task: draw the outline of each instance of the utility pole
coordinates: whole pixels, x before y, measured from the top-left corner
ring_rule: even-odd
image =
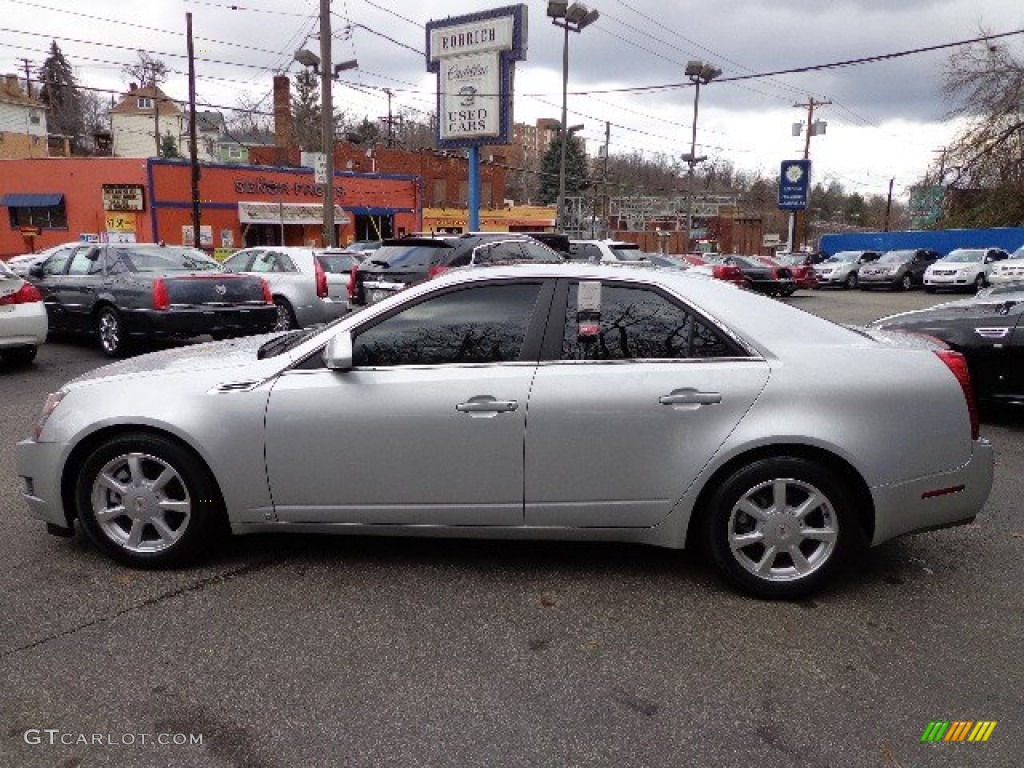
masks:
[[[192,28],[192,15],[189,11],[186,16],[189,93],[189,148],[191,171],[191,191],[193,242],[193,247],[201,248],[201,220],[199,182],[200,178],[200,168],[198,160],[197,137],[195,62]]]
[[[22,58],[19,60],[23,62],[25,74],[26,92],[29,97],[33,97],[33,94],[31,80],[31,61],[27,58]]]
[[[324,192],[323,217],[323,243],[325,248],[333,248],[336,244],[334,197],[334,133],[332,87],[333,66],[332,62],[330,6],[330,0],[320,0],[320,60],[322,115],[322,150],[325,156],[325,166],[326,182]]]
[[[810,140],[812,136],[824,133],[826,123],[814,121],[815,108],[832,104],[831,100],[819,101],[810,96],[807,104],[793,104],[794,108],[807,109],[807,117],[805,127],[805,140],[803,156],[803,160],[809,160]],[[807,216],[806,212],[794,211],[790,213],[790,226],[789,249],[793,250],[793,233],[797,231],[799,244],[804,245],[806,241],[806,222]]]
[[[393,148],[394,144],[394,120],[392,112],[392,99],[393,93],[391,89],[387,88],[383,88],[382,91],[386,94],[388,101],[388,108],[386,120],[388,128],[388,137],[387,144],[388,148]]]
[[[606,239],[609,235],[608,218],[609,214],[608,179],[609,148],[610,142],[610,122],[606,121],[602,176],[602,201],[601,208],[602,234]]]

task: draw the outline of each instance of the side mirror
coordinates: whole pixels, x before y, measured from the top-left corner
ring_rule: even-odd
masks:
[[[31,266],[29,270],[29,275],[32,277],[41,278],[44,276],[42,264],[36,264]]]
[[[353,342],[351,332],[346,330],[335,334],[328,342],[323,352],[323,360],[326,367],[331,370],[344,371],[352,369],[353,365]]]

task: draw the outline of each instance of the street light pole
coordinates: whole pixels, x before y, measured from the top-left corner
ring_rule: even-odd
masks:
[[[688,209],[685,247],[686,253],[691,251],[690,241],[692,236],[695,192],[694,186],[695,166],[700,162],[706,160],[706,156],[696,156],[696,143],[700,88],[702,84],[706,84],[720,75],[721,71],[711,65],[698,60],[691,60],[686,65],[685,74],[695,87],[690,153],[684,155],[683,160],[688,164]]]
[[[565,203],[567,143],[572,136],[567,124],[568,44],[570,31],[578,33],[598,19],[599,11],[590,9],[580,1],[569,4],[568,0],[548,0],[547,15],[555,26],[561,27],[564,31],[563,48],[562,104],[561,109],[560,136],[561,141],[559,171],[559,189],[557,203],[557,222],[559,230],[566,227]]]

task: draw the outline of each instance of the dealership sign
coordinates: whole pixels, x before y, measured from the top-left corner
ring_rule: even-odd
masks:
[[[783,161],[781,165],[778,195],[778,207],[783,210],[788,210],[792,211],[805,210],[808,206],[810,187],[811,163],[809,159]]]
[[[438,146],[450,148],[510,143],[512,139],[514,62],[526,58],[527,5],[520,4],[428,23],[426,28],[427,48],[427,70],[438,73]]]

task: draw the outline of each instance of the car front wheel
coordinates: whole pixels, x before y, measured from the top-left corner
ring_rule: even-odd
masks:
[[[747,593],[766,599],[788,599],[804,596],[820,588],[860,540],[849,491],[834,473],[817,463],[793,456],[760,460],[737,470],[722,483],[712,496],[706,530],[708,547],[715,563],[732,583]]]
[[[898,288],[904,291],[910,291],[913,285],[913,280],[911,274],[905,274],[900,280],[898,284]]]
[[[101,549],[120,562],[139,567],[162,567],[180,564],[200,554],[214,536],[223,517],[219,493],[209,471],[192,453],[177,443],[163,436],[140,433],[131,433],[109,439],[97,446],[86,459],[78,473],[75,491],[78,516],[88,536]]]
[[[984,273],[979,273],[976,277],[974,282],[974,286],[975,292],[979,291],[986,287],[988,283],[986,277]]]
[[[845,281],[845,286],[849,289],[855,289],[858,285],[858,276],[856,272],[850,272],[847,277]]]

